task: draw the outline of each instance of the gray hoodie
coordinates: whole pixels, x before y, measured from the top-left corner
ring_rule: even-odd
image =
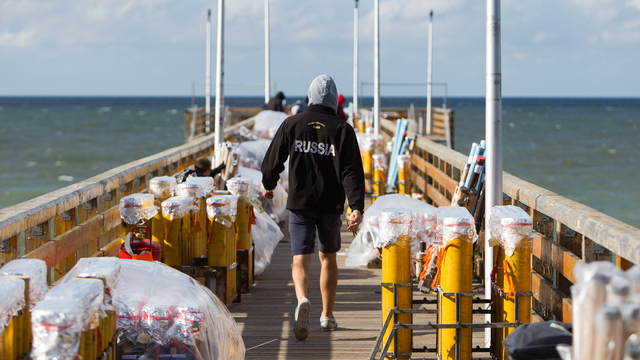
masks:
[[[322,105],[331,108],[335,111],[337,111],[338,95],[337,89],[334,80],[328,75],[318,75],[312,82],[308,91],[309,105]]]

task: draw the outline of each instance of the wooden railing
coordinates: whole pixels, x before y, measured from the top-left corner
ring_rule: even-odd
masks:
[[[191,165],[199,157],[212,155],[214,150],[214,135],[208,135],[191,142],[127,164],[75,184],[16,205],[0,210],[0,268],[10,260],[20,257],[43,259],[50,270],[49,283],[57,280],[73,267],[78,258],[94,256],[117,256],[120,243],[120,223],[119,202],[121,198],[130,194],[144,192],[148,189],[149,180],[155,176],[170,175],[182,170]],[[225,136],[231,135],[239,126],[248,125],[253,121],[249,120],[231,127],[225,131]]]
[[[183,169],[199,157],[212,155],[214,138],[210,134],[189,143],[125,165],[78,183],[14,206],[0,210],[0,267],[12,259],[22,257],[44,259],[51,271],[50,281],[54,281],[66,273],[80,257],[117,255],[120,239],[119,200],[126,195],[145,191],[150,179],[155,176],[172,174]],[[554,318],[567,322],[571,321],[570,287],[574,281],[572,270],[577,261],[611,260],[611,253],[640,265],[640,230],[587,207],[508,174],[503,175],[504,204],[519,205],[533,217],[535,234],[533,244],[532,278],[535,309],[543,320]],[[447,206],[468,157],[423,137],[418,137],[412,159],[411,179],[415,191],[423,192],[427,202],[438,206]],[[395,128],[394,122],[381,119],[381,133],[389,140]],[[227,130],[224,135],[229,136],[240,125],[250,126],[250,119]]]
[[[588,207],[520,179],[505,172],[503,178],[504,204],[520,205],[534,220],[534,234],[532,253],[532,286],[534,297],[534,309],[538,314],[540,319],[549,320],[555,317],[558,321],[572,322],[570,287],[574,282],[573,267],[578,261],[611,260],[614,253],[620,265],[640,264],[640,230]],[[425,196],[426,201],[436,206],[448,206],[467,159],[465,155],[422,137],[418,137],[412,158],[411,177],[414,191],[422,192]],[[381,133],[389,141],[395,129],[395,123],[387,120],[381,120]],[[481,258],[477,267],[479,279],[483,278],[483,267]]]

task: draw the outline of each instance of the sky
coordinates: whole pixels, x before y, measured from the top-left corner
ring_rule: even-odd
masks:
[[[218,1],[124,0],[0,0],[0,96],[191,96],[193,86],[198,97],[205,95],[206,11],[212,9],[212,95],[215,91],[215,57]],[[549,0],[533,1],[503,0],[501,4],[501,63],[503,97],[640,97],[640,0]],[[426,92],[427,68],[429,11],[433,10],[433,84],[446,84],[448,96],[484,97],[486,65],[486,2],[474,0],[380,0],[380,76],[382,96],[423,96]],[[296,96],[304,95],[314,77],[321,74],[331,74],[343,95],[352,96],[353,89],[354,0],[270,0],[271,76],[273,90]],[[264,0],[226,0],[225,4],[224,79],[226,96],[264,96]],[[374,0],[359,0],[359,81],[373,83]],[[361,95],[372,96],[372,85],[365,84]],[[433,96],[442,96],[444,86],[434,85]],[[387,83],[419,84],[410,86],[394,86]]]

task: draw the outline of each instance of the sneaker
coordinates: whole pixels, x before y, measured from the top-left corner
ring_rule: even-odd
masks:
[[[322,317],[320,318],[320,322],[321,330],[324,331],[332,331],[336,329],[337,329],[338,325],[333,316],[330,318],[326,317]]]
[[[293,329],[295,336],[298,340],[305,340],[308,335],[309,320],[310,312],[310,304],[309,300],[305,298],[300,301],[296,307],[295,316],[294,328]]]

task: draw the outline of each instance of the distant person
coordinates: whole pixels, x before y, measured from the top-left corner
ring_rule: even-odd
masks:
[[[295,115],[304,111],[305,111],[308,106],[308,96],[307,96],[302,100],[297,100],[295,104],[292,106],[291,111],[291,115]]]
[[[333,79],[327,75],[320,75],[313,80],[308,91],[309,105],[305,111],[287,118],[280,126],[267,151],[261,167],[265,198],[271,199],[281,172],[285,169],[284,164],[289,158],[289,191],[286,208],[290,211],[289,228],[292,253],[292,276],[298,304],[295,311],[294,334],[298,340],[307,339],[311,303],[308,299],[310,257],[315,249],[315,238],[318,233],[318,248],[321,265],[320,286],[322,297],[321,330],[335,330],[338,326],[333,314],[338,280],[337,253],[341,248],[340,232],[346,197],[352,210],[349,220],[348,231],[358,231],[364,209],[365,190],[364,173],[357,139],[353,128],[337,116],[338,93]]]
[[[284,94],[281,91],[277,93],[275,97],[271,98],[267,104],[266,103],[265,109],[268,110],[283,112],[285,111],[286,103],[286,99]]]
[[[338,97],[337,116],[346,121],[348,120],[349,116],[346,114],[345,113],[343,108],[346,101],[345,97],[341,94],[339,94]]]
[[[197,159],[194,164],[193,168],[189,168],[175,175],[176,181],[179,184],[185,181],[190,177],[211,177],[213,178],[220,173],[226,166],[225,162],[215,168],[211,168],[212,164],[210,158],[203,157]]]

